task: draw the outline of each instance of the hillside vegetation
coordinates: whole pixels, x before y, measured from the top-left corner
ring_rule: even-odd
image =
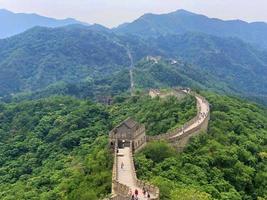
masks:
[[[110,193],[111,179],[112,157],[107,148],[107,134],[110,129],[130,115],[146,125],[148,134],[153,135],[162,133],[179,126],[193,117],[196,112],[195,101],[191,96],[180,100],[173,98],[162,99],[143,96],[130,97],[126,96],[116,96],[112,105],[108,107],[87,101],[66,97],[55,97],[18,103],[0,104],[0,140],[1,144],[0,155],[0,197],[4,200],[23,199],[27,200],[34,199],[65,199],[69,200],[78,199],[97,199]],[[200,136],[192,140],[184,152],[179,154],[164,142],[151,143],[135,158],[139,177],[149,180],[160,187],[162,198],[175,200],[187,194],[188,199],[192,195],[200,200],[207,199],[239,200],[244,199],[253,200],[259,197],[266,198],[267,151],[266,140],[266,126],[267,122],[266,109],[238,99],[212,94],[204,94],[212,105],[211,119],[208,134]]]
[[[72,98],[60,97],[27,102],[16,104],[0,105],[0,141],[1,145],[0,152],[0,199],[7,200],[21,199],[19,200],[41,199],[45,200],[58,199],[72,200],[77,199],[83,200],[96,199],[110,192],[111,182],[112,157],[106,147],[107,141],[106,136],[100,137],[106,134],[110,128],[109,115],[102,106],[90,102],[80,101]]]
[[[152,99],[147,96],[138,96],[134,97],[124,96],[120,96],[116,97],[114,104],[110,106],[106,106],[84,100],[79,100],[74,98],[61,96],[29,101],[25,101],[18,103],[0,104],[0,141],[1,145],[0,152],[0,199],[7,200],[12,200],[16,199],[23,200],[50,200],[54,199],[71,200],[97,200],[109,194],[111,190],[112,161],[112,153],[108,149],[108,132],[116,125],[130,115],[147,126],[147,130],[149,134],[157,134],[168,130],[183,123],[196,114],[195,102],[192,97],[187,97],[179,101],[175,99]]]
[[[97,78],[103,77],[129,66],[129,59],[125,49],[121,46],[114,42],[114,38],[111,34],[107,36],[104,32],[93,31],[86,27],[78,26],[71,26],[61,28],[53,29],[37,27],[30,30],[24,33],[5,40],[0,40],[0,95],[3,96],[7,94],[21,92],[34,91],[44,89],[48,86],[60,82],[68,83],[89,82],[93,81]]]
[[[169,199],[173,200],[184,199],[191,199],[190,196],[194,196],[194,198],[199,200],[208,199],[237,200],[245,199],[250,200],[263,199],[267,199],[267,184],[266,180],[267,174],[267,110],[251,103],[246,102],[239,99],[211,94],[206,94],[205,96],[211,104],[211,118],[208,133],[195,138],[191,141],[183,153],[177,155],[174,149],[164,142],[158,143],[151,143],[140,153],[135,158],[139,176],[152,182],[160,187],[161,195],[161,199]]]
[[[75,96],[93,96],[105,94],[113,95],[129,89],[128,73],[130,61],[127,49],[129,49],[136,65],[135,76],[137,83],[146,86],[157,86],[166,85],[175,86],[182,85],[199,88],[207,88],[217,92],[232,93],[248,97],[259,98],[266,102],[266,96],[267,52],[236,38],[222,38],[201,33],[186,33],[179,35],[166,34],[151,38],[145,38],[129,35],[116,35],[110,30],[98,25],[88,27],[84,26],[74,25],[60,28],[34,28],[22,34],[0,41],[0,98],[5,96],[7,98],[22,93],[31,98],[46,97],[46,94],[67,94],[76,93]],[[142,63],[148,55],[161,56],[163,60],[174,59],[180,62],[176,65],[150,65]],[[142,65],[147,69],[140,71]]]
[[[196,106],[196,102],[195,98],[191,96],[187,96],[182,99],[178,99],[175,97],[167,97],[166,99],[154,98],[152,99],[148,96],[138,96],[124,99],[123,97],[117,99],[115,104],[110,108],[111,115],[115,117],[115,121],[114,126],[116,125],[128,117],[132,117],[140,123],[144,124],[146,128],[146,135],[157,135],[163,133],[165,133],[171,129],[178,127],[182,125],[186,122],[193,118],[197,113]]]
[[[172,64],[172,60],[165,59],[161,58],[156,62],[150,60],[144,59],[137,63],[134,72],[134,76],[135,86],[138,88],[163,88],[174,87],[178,85],[184,87],[188,87],[198,89],[205,89],[214,90],[231,93],[232,89],[230,85],[220,81],[215,77],[208,73],[204,73],[194,66],[184,62],[180,60],[176,60],[177,63]]]
[[[197,72],[204,73],[212,78],[207,77],[205,78],[210,81],[214,77],[221,82],[230,86],[231,90],[237,93],[240,92],[248,95],[253,94],[266,94],[267,82],[266,83],[267,67],[267,52],[254,47],[234,38],[222,38],[196,33],[189,33],[182,35],[172,35],[160,37],[156,40],[152,40],[151,45],[156,43],[156,46],[160,49],[165,52],[165,57],[179,58],[195,66]]]

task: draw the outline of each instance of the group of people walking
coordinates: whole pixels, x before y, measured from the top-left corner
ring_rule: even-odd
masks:
[[[139,194],[138,189],[135,189],[135,190],[131,197],[131,200],[139,200],[139,195],[138,197]],[[150,200],[150,193],[146,190],[147,189],[143,187],[142,191],[143,195],[143,197],[147,198],[147,200]]]
[[[201,112],[200,115],[203,119],[204,118],[207,116],[207,113],[203,112]]]
[[[140,198],[138,189],[135,189],[134,193],[133,191],[129,192],[131,193],[131,200],[139,200]],[[148,190],[144,187],[143,187],[142,191],[144,199],[145,198],[147,198],[147,200],[150,200],[150,194]],[[121,169],[124,169],[124,164],[125,163],[121,162]]]
[[[198,118],[198,123],[202,122],[201,121],[201,119],[203,119],[207,117],[207,113],[204,112],[200,112],[200,114]]]

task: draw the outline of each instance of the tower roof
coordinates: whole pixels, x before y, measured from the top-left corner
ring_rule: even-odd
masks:
[[[120,125],[124,124],[130,129],[131,129],[137,125],[138,123],[134,120],[131,118],[127,118],[127,119],[120,124]]]

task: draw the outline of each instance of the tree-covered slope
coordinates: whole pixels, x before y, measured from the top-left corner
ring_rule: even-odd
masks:
[[[183,34],[187,32],[191,32],[202,33],[213,35],[221,37],[236,37],[241,39],[252,44],[255,44],[262,47],[267,48],[267,24],[262,22],[248,23],[240,20],[236,20],[224,21],[219,19],[209,18],[208,17],[183,10],[178,10],[175,12],[170,13],[157,15],[158,14],[146,14],[131,23],[127,23],[120,26],[114,29],[115,32],[121,34],[128,34],[137,35],[143,37],[157,37],[161,35],[176,34]]]
[[[180,100],[171,98],[163,99],[158,98],[152,99],[147,96],[138,96],[133,97],[123,96],[117,96],[112,105],[107,107],[87,101],[66,97],[55,97],[18,103],[0,104],[0,156],[0,197],[4,200],[23,199],[27,200],[36,199],[67,199],[94,200],[110,193],[111,181],[112,158],[107,148],[107,134],[110,129],[130,115],[146,125],[148,134],[154,135],[165,132],[184,123],[193,117],[196,111],[195,102],[190,96]],[[266,109],[239,99],[211,94],[204,94],[211,104],[212,111],[208,134],[199,137],[192,140],[185,151],[178,155],[174,150],[164,143],[149,144],[146,149],[136,157],[138,172],[139,176],[145,179],[149,179],[160,187],[162,199],[178,200],[182,196],[192,197],[200,199],[229,199],[238,200],[244,199],[253,200],[257,197],[266,198],[266,150],[266,126],[267,122]]]
[[[115,36],[108,34],[104,31],[99,31],[90,27],[76,26],[51,29],[47,28],[35,28],[21,34],[8,39],[0,40],[0,95],[22,91],[33,91],[39,89],[43,89],[49,85],[60,81],[69,82],[90,81],[97,76],[104,76],[124,67],[129,65],[129,60],[125,48],[116,42]]]
[[[137,37],[133,37],[128,41],[132,50],[134,58],[137,60],[146,56],[146,55],[159,56],[166,58],[178,60],[188,63],[187,68],[183,67],[184,71],[182,74],[187,73],[187,78],[193,79],[195,81],[194,85],[204,85],[219,91],[225,90],[232,91],[236,93],[240,93],[247,97],[251,96],[260,98],[267,103],[267,78],[267,51],[256,48],[236,38],[222,38],[204,34],[196,33],[185,33],[187,34],[175,35],[168,35],[147,39],[141,39]],[[162,77],[166,77],[169,70],[165,70],[163,66],[162,71]],[[172,75],[177,74],[177,79],[181,79],[181,75],[174,73]],[[146,82],[151,82],[149,78]],[[189,82],[188,81],[179,81],[182,82]]]
[[[198,68],[190,64],[184,62],[180,60],[171,60],[159,58],[156,62],[148,58],[142,60],[136,64],[134,71],[134,76],[135,86],[138,88],[156,88],[173,87],[178,86],[187,87],[199,89],[205,89],[214,90],[222,92],[226,92],[230,93],[234,91],[232,87],[226,83],[222,82],[215,76],[210,73],[199,70]]]
[[[168,97],[165,99],[156,98],[152,98],[148,96],[142,96],[138,95],[130,98],[117,97],[113,105],[109,109],[110,113],[114,118],[113,125],[115,126],[128,117],[132,117],[140,123],[144,124],[146,128],[146,135],[157,135],[163,133],[165,133],[174,128],[180,127],[186,122],[193,118],[197,113],[196,105],[196,101],[194,97],[190,96],[186,96],[181,99],[177,99],[176,97]]]
[[[223,38],[197,33],[188,33],[181,35],[167,35],[156,38],[143,39],[136,36],[119,36],[114,34],[109,30],[98,25],[87,27],[75,25],[62,28],[35,28],[14,37],[0,41],[0,96],[23,92],[54,93],[59,90],[68,91],[73,86],[80,90],[78,96],[91,96],[100,91],[109,95],[117,91],[126,91],[129,85],[127,80],[130,61],[127,49],[129,49],[134,59],[135,64],[138,63],[135,72],[136,82],[148,86],[175,86],[180,85],[201,88],[206,88],[222,92],[233,92],[247,97],[260,98],[266,102],[267,88],[266,82],[267,68],[267,52],[256,48],[235,38]],[[149,67],[145,64],[146,70],[141,70],[139,61],[149,55],[156,56],[160,55],[164,59],[174,59],[183,63],[179,66],[155,65]],[[91,94],[80,94],[84,91]],[[61,87],[54,88],[55,84]],[[62,89],[62,84],[67,86]],[[83,86],[88,86],[88,90]]]
[[[76,199],[96,199],[110,192],[112,159],[106,147],[107,142],[107,138],[100,136],[106,134],[110,128],[110,124],[109,115],[102,106],[92,103],[65,97],[57,98],[59,97],[27,102],[17,104],[0,104],[0,141],[1,145],[0,152],[0,198],[4,200],[23,199],[27,200],[32,199],[67,199],[71,200]]]
[[[130,88],[129,75],[129,70],[125,69],[103,77],[98,77],[89,81],[81,81],[70,83],[62,81],[50,85],[44,89],[40,89],[36,91],[23,92],[13,95],[6,95],[2,100],[5,102],[13,102],[11,101],[19,102],[25,100],[34,100],[48,97],[57,95],[66,96],[70,96],[82,99],[90,99],[90,100],[103,102],[104,99],[110,98],[119,94],[124,93],[128,93]]]
[[[127,117],[131,116],[146,125],[149,134],[157,134],[163,132],[180,125],[194,116],[196,112],[196,107],[195,100],[191,97],[186,97],[179,101],[176,99],[170,99],[162,100],[158,98],[152,99],[147,96],[138,95],[134,97],[126,96],[118,96],[114,99],[114,103],[109,106],[105,106],[85,100],[80,100],[68,97],[54,97],[17,103],[0,104],[0,199],[7,200],[12,200],[16,199],[25,200],[33,200],[37,199],[46,200],[54,199],[59,200],[98,200],[109,194],[111,190],[112,160],[112,152],[108,150],[108,132],[116,125],[122,121]]]
[[[216,77],[221,81],[230,85],[237,90],[249,94],[267,94],[267,83],[266,79],[267,71],[267,52],[259,50],[239,40],[232,38],[225,39],[201,34],[188,33],[190,34],[171,36],[161,37],[157,39],[157,44],[158,48],[164,51],[166,55],[179,57],[195,66],[198,66],[198,69],[207,72]],[[154,39],[152,43],[155,43]]]
[[[177,155],[173,149],[165,143],[151,143],[141,153],[136,156],[137,167],[139,176],[149,180],[160,187],[161,195],[161,199],[169,199],[174,200],[195,198],[199,200],[208,199],[238,200],[245,199],[250,200],[263,199],[267,199],[267,185],[266,181],[267,173],[267,112],[266,108],[259,107],[253,104],[239,99],[211,94],[204,94],[211,105],[211,118],[208,133],[194,138],[189,144],[183,153]]]

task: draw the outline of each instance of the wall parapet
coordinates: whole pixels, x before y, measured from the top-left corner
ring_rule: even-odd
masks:
[[[184,92],[184,93],[189,94],[193,96],[197,99],[197,115],[189,121],[185,123],[182,127],[177,128],[166,133],[155,136],[147,136],[147,140],[150,141],[164,140],[168,141],[172,143],[176,142],[184,138],[188,138],[192,135],[201,131],[206,131],[208,126],[208,124],[210,117],[210,109],[209,102],[203,97],[195,92],[192,91],[187,89],[186,92],[182,89],[175,89],[175,91],[180,93]],[[185,130],[199,121],[203,116],[201,112],[201,107],[200,103],[198,100],[199,98],[202,102],[202,103],[206,104],[208,108],[207,113],[204,117],[204,120],[199,124],[195,127],[186,131],[183,130]]]
[[[113,180],[112,185],[113,183],[115,194],[121,196],[119,197],[130,198],[131,196],[131,189],[127,186],[123,184],[122,184],[116,180]]]
[[[117,145],[116,143],[114,150],[114,161],[113,165],[112,182],[112,196],[108,199],[111,200],[129,200],[131,196],[131,189],[127,186],[118,182],[118,164]]]
[[[118,181],[118,172],[119,168],[118,161],[118,153],[117,155],[118,149],[118,141],[116,141],[114,147],[115,145],[114,152],[114,161],[113,165],[112,184],[112,196],[108,199],[111,200],[127,200],[131,199],[131,195],[132,193],[131,188],[126,185],[123,184]],[[149,193],[152,194],[150,200],[159,200],[159,188],[148,183],[140,180],[137,177],[134,162],[133,156],[134,152],[133,153],[132,143],[130,143],[130,165],[132,169],[134,180],[134,182],[137,188],[146,188]],[[139,150],[146,144],[145,142],[142,147],[139,148]]]
[[[193,96],[197,99],[197,115],[185,124],[181,128],[177,128],[166,133],[156,136],[146,136],[146,141],[166,140],[174,145],[178,144],[178,148],[183,148],[186,144],[191,136],[195,135],[201,131],[206,131],[208,127],[208,123],[210,118],[210,107],[208,102],[205,98],[198,94],[187,89],[176,89],[168,94],[161,95],[158,90],[152,91],[151,94],[155,96],[152,97],[158,96],[163,98],[170,95],[178,97],[182,94],[189,94]],[[126,185],[122,184],[118,181],[118,157],[117,153],[118,149],[118,140],[110,134],[110,138],[114,139],[115,143],[114,147],[114,159],[112,179],[112,197],[109,198],[109,200],[127,200],[131,199],[131,192],[132,194],[131,188]],[[135,185],[139,188],[145,188],[149,193],[153,194],[151,200],[160,200],[160,193],[159,188],[147,182],[138,179],[136,173],[134,162],[133,154],[134,154],[132,146],[132,142],[130,142],[130,164],[132,169]],[[206,105],[205,109],[207,108],[204,114],[201,108],[201,103]],[[135,150],[139,150],[144,147],[146,143],[145,143]],[[193,125],[199,122],[196,126]],[[200,123],[200,118],[202,120]]]
[[[159,200],[159,188],[149,183],[138,179],[136,173],[135,165],[134,164],[133,153],[131,150],[131,158],[130,158],[133,174],[134,172],[134,176],[135,182],[137,187],[141,188],[145,188],[149,193],[154,195],[155,197],[150,198],[150,200]]]

